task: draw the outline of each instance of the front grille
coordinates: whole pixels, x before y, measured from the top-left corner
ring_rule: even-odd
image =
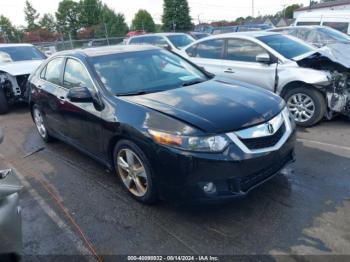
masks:
[[[286,128],[285,123],[283,123],[276,133],[270,136],[255,138],[244,139],[240,139],[245,145],[245,146],[251,150],[253,150],[265,148],[272,147],[278,143],[285,133],[286,132]]]

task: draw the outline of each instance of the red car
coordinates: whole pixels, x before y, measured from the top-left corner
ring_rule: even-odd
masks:
[[[137,30],[139,31],[132,31],[128,32],[126,36],[129,38],[130,37],[141,35],[147,34],[147,32],[142,30]]]

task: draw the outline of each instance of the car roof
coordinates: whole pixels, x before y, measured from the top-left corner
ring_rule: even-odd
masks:
[[[231,33],[219,34],[213,36],[210,38],[226,38],[240,36],[255,38],[263,36],[275,35],[279,35],[281,33],[276,32],[264,31],[249,31],[247,32],[235,32]]]
[[[93,48],[79,49],[64,51],[58,52],[53,56],[84,56],[91,57],[107,55],[114,54],[123,53],[136,52],[161,49],[160,48],[150,45],[115,45],[111,46],[95,47]]]
[[[23,43],[19,44],[11,43],[7,43],[9,44],[0,44],[0,47],[13,47],[28,46],[33,46],[32,44],[28,44],[24,43],[23,45]]]
[[[130,37],[133,38],[143,37],[152,36],[164,36],[179,35],[186,35],[186,33],[182,33],[168,32],[164,32],[162,33],[158,33],[146,34]]]
[[[274,28],[266,30],[269,31],[274,32],[276,30],[293,29],[297,29],[301,28],[314,29],[322,28],[326,28],[328,27],[317,25],[303,25],[299,26],[295,26],[283,27]]]

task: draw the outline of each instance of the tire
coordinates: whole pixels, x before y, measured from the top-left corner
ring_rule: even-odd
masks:
[[[50,134],[47,128],[46,121],[45,117],[44,116],[41,111],[37,105],[34,105],[32,108],[32,112],[33,120],[36,126],[38,132],[41,138],[47,143],[48,143],[54,140],[54,139]],[[38,118],[37,120],[38,114],[40,114],[41,119],[39,124],[38,122]],[[41,125],[41,127],[38,126]]]
[[[4,90],[1,87],[0,89],[0,114],[5,114],[9,111],[8,104],[5,94]]]
[[[295,88],[288,90],[284,96],[284,98],[291,113],[294,117],[296,124],[303,127],[310,127],[318,123],[325,116],[326,110],[326,102],[324,97],[322,93],[311,86],[303,85],[303,86]],[[305,117],[307,113],[308,117]],[[300,104],[301,100],[303,102]],[[311,105],[312,106],[306,106]],[[312,111],[312,113],[309,112]]]
[[[136,144],[129,140],[120,140],[116,145],[114,149],[113,156],[113,162],[115,170],[122,184],[123,189],[127,191],[133,198],[142,203],[147,204],[154,204],[158,199],[158,192],[156,186],[155,181],[151,167],[149,162],[146,156],[140,148]],[[134,154],[133,158],[135,165],[135,169],[130,167],[132,166],[126,156],[129,152],[129,156],[130,158],[130,153]],[[143,166],[145,172],[141,175],[137,175],[136,173],[143,173],[141,172],[135,172],[130,170],[141,170]],[[124,162],[129,166],[129,170],[130,171],[126,171],[127,168]],[[125,161],[120,163],[120,156]],[[142,185],[137,187],[136,184]],[[141,168],[138,162],[142,165]],[[147,189],[144,191],[145,187]]]

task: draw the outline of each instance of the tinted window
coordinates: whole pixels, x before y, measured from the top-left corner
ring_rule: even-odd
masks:
[[[82,64],[76,60],[72,59],[67,59],[64,75],[63,82],[63,86],[67,88],[78,87],[86,87],[91,90],[93,90],[93,85],[87,72]]]
[[[320,22],[297,22],[296,26],[297,24],[297,26],[310,25],[320,25]]]
[[[65,58],[57,58],[52,60],[51,60],[47,65],[44,79],[55,84],[59,85],[61,84],[60,79],[62,67],[64,59]]]
[[[247,40],[237,39],[229,39],[227,43],[227,50],[226,54],[225,59],[230,60],[249,62],[256,62],[256,56],[262,54],[267,53],[266,50],[257,44],[253,42]]]
[[[344,33],[347,33],[348,31],[349,23],[341,22],[324,22],[323,24],[324,26],[328,26]]]
[[[304,44],[300,41],[298,41],[289,36],[285,35],[278,35],[280,34],[276,35],[263,36],[256,38],[258,39],[285,57],[289,59],[293,58],[311,51],[313,51],[313,49],[306,44]]]
[[[220,39],[216,39],[214,40],[210,40],[201,42],[195,46],[195,48],[187,51],[190,56],[195,57],[205,58],[214,59],[222,59],[222,55],[224,46],[224,40]]]
[[[190,64],[183,59],[166,51],[160,50],[151,50],[149,51],[123,53],[90,58],[90,60],[105,87],[115,94],[122,95],[139,92],[157,92],[182,87],[183,84],[194,81],[206,81],[208,77],[195,67]]]
[[[159,36],[147,36],[143,37],[140,37],[134,38],[130,40],[130,44],[147,44],[159,46],[163,46],[167,44],[166,40],[163,37]]]
[[[38,49],[32,46],[14,46],[12,47],[0,47],[0,53],[3,53],[3,56],[9,57],[12,61],[18,61],[37,60],[41,60],[46,58]]]
[[[167,37],[173,45],[177,48],[181,48],[186,46],[194,42],[193,38],[192,38],[186,34],[182,34],[184,35],[168,35]]]

